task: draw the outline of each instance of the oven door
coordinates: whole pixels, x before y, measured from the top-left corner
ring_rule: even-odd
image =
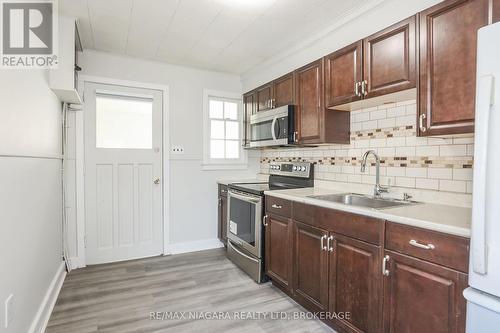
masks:
[[[261,259],[261,230],[262,208],[262,197],[230,189],[228,192],[228,208],[227,231],[227,236],[232,242],[256,257]]]

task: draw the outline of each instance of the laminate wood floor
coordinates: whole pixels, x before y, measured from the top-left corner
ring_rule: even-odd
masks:
[[[302,332],[334,332],[327,326],[317,319],[274,319],[268,318],[239,320],[234,318],[234,313],[248,316],[251,312],[264,313],[285,313],[290,316],[307,313],[303,308],[269,283],[258,285],[226,258],[224,249],[205,251],[92,266],[74,271],[68,274],[47,327],[46,333],[76,333],[111,332],[115,333],[142,332]],[[208,315],[227,311],[231,317],[217,320],[180,318],[182,311],[186,317],[190,312]],[[179,317],[171,319],[150,319],[151,312],[171,313],[174,317],[176,311]]]

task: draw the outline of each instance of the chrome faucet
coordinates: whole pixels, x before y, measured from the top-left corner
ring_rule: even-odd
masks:
[[[367,150],[363,156],[361,166],[361,172],[365,172],[367,160],[368,156],[371,154],[375,157],[376,161],[376,183],[374,189],[374,196],[376,197],[380,197],[382,192],[383,193],[388,193],[388,188],[380,185],[380,159],[379,157],[374,150]]]

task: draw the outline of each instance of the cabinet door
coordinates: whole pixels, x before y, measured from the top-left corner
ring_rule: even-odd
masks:
[[[318,60],[296,71],[296,102],[297,130],[300,143],[320,143],[322,139],[322,129],[324,118],[323,95],[323,71],[322,60]]]
[[[419,95],[419,117],[418,135],[423,136],[453,134],[473,132],[476,83],[476,67],[477,33],[478,29],[488,24],[488,0],[453,0],[440,3],[420,13],[420,72]]]
[[[286,290],[291,290],[292,262],[292,236],[291,223],[289,219],[268,214],[266,217],[265,236],[265,267],[266,273],[273,281],[273,283],[278,283]]]
[[[274,81],[274,86],[273,107],[279,107],[285,105],[294,104],[293,76],[293,73],[290,73]]]
[[[218,238],[225,244],[226,244],[227,238],[227,197],[225,196],[219,196],[218,215]]]
[[[273,87],[272,83],[270,83],[266,85],[261,87],[256,90],[256,110],[257,112],[266,110],[271,109],[271,101],[273,93]]]
[[[363,40],[363,50],[364,54],[363,61],[364,66],[363,71],[367,89],[365,98],[369,98],[387,94],[416,87],[416,53],[415,16],[413,16],[371,36]]]
[[[384,285],[384,332],[465,332],[465,300],[462,293],[467,286],[467,275],[447,268],[390,251],[384,253],[389,256],[388,265],[388,274],[385,278]]]
[[[492,7],[492,22],[495,23],[500,21],[500,0],[493,0]]]
[[[328,307],[328,252],[326,248],[328,233],[327,231],[294,221],[294,275],[293,288],[294,294],[298,302],[310,310],[315,311],[325,311]]]
[[[356,84],[362,81],[362,40],[335,52],[329,55],[324,58],[325,64],[325,103],[327,108],[331,108],[335,106],[352,102],[362,98],[360,87],[356,88]]]
[[[349,312],[351,317],[343,319],[334,319],[335,323],[347,331],[360,332],[380,332],[382,321],[382,279],[380,255],[381,247],[340,235],[335,235],[330,255],[329,306],[329,312]]]
[[[252,93],[248,93],[243,96],[244,116],[243,139],[243,144],[244,146],[248,146],[250,142],[251,138],[251,134],[250,119],[251,115],[255,113],[255,105],[256,107],[255,98],[255,92],[250,92]]]

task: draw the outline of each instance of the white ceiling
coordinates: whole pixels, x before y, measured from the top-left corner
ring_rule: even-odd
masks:
[[[343,17],[355,12],[374,0],[60,0],[59,4],[61,14],[78,18],[78,24],[84,48],[121,54],[212,70],[241,74],[307,37],[327,28]]]

